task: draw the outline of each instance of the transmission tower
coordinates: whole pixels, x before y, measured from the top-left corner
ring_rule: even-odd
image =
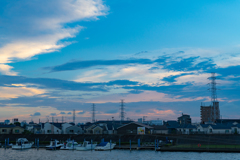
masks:
[[[92,107],[92,123],[95,123],[95,104],[93,102]]]
[[[124,106],[124,100],[122,98],[120,108],[120,114],[121,122],[124,121],[125,115],[126,114],[124,110],[125,108],[124,109],[125,104]]]
[[[75,126],[75,115],[76,117],[75,112],[75,108],[73,111],[73,122]]]
[[[208,78],[211,82],[209,83],[210,87],[209,89],[211,93],[211,105],[212,103],[211,110],[211,120],[214,121],[219,118],[220,114],[219,107],[219,103],[217,101],[217,94],[216,90],[217,90],[216,86],[217,82],[216,84],[216,79],[217,79],[214,72],[212,72],[211,75],[212,76]]]

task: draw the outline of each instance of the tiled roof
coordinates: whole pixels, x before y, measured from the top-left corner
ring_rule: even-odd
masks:
[[[136,122],[132,122],[121,126],[116,129],[118,129],[125,126],[132,124],[136,124],[143,127],[150,129],[153,129],[153,127],[140,123]]]
[[[0,125],[0,128],[10,128],[17,127],[15,125]]]

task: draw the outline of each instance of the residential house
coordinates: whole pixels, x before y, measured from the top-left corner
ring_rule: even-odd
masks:
[[[232,130],[231,126],[220,124],[217,124],[213,125],[209,125],[208,128],[207,134],[232,134]]]
[[[132,122],[121,126],[117,128],[117,133],[120,134],[138,134],[138,127],[145,127],[145,134],[152,134],[154,129],[155,128],[141,123],[136,122]]]
[[[177,128],[179,127],[179,123],[177,121],[173,120],[169,120],[169,121],[164,122],[164,124],[168,129],[168,133],[171,134],[176,134],[177,132]]]
[[[24,128],[20,127],[21,126],[9,125],[0,125],[0,134],[22,134],[24,132]]]
[[[66,129],[64,134],[83,134],[83,131],[81,127],[75,126],[70,126],[67,128]]]
[[[155,128],[154,129],[153,133],[156,134],[168,134],[168,128],[164,125],[156,125],[151,127]]]
[[[42,134],[61,134],[62,132],[62,123],[52,123],[48,122],[46,123],[42,123],[41,126]]]
[[[12,134],[12,129],[16,126],[14,125],[0,125],[0,134]]]
[[[182,124],[184,125],[179,125],[177,128],[177,129],[178,132],[176,133],[181,134],[192,134],[197,132],[197,126],[190,124]]]
[[[73,126],[72,124],[68,123],[64,123],[60,126],[62,127],[62,132],[60,133],[64,134],[68,134],[66,131],[67,128]]]
[[[12,128],[12,134],[22,134],[24,132],[24,128],[23,128],[19,126],[16,126]]]
[[[90,126],[86,129],[86,133],[89,134],[108,134],[107,129],[108,131],[107,126],[107,125],[102,123],[100,124],[94,124]]]

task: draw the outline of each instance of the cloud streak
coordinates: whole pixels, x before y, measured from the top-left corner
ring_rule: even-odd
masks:
[[[8,1],[8,4],[5,4],[1,21],[0,35],[4,40],[0,40],[0,71],[5,74],[11,75],[15,75],[16,73],[11,71],[11,67],[6,67],[7,63],[12,63],[14,59],[23,60],[29,59],[34,56],[40,54],[52,52],[60,49],[65,46],[70,44],[72,42],[61,42],[61,40],[74,37],[83,27],[79,26],[70,27],[66,27],[65,24],[70,23],[77,21],[83,20],[94,19],[96,20],[98,16],[102,16],[107,14],[107,8],[101,0],[57,0],[59,1],[51,0],[35,0],[30,2],[27,0],[20,1]]]

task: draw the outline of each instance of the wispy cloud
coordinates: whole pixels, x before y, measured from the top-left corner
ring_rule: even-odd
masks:
[[[17,73],[10,71],[12,67],[6,67],[7,63],[11,63],[15,59],[24,60],[29,59],[34,56],[40,54],[52,52],[64,47],[72,42],[62,42],[60,41],[69,38],[73,37],[84,27],[78,26],[70,27],[66,27],[65,24],[77,21],[89,19],[94,19],[96,20],[98,16],[106,15],[108,8],[103,4],[102,0],[57,0],[59,1],[51,0],[37,0],[30,2],[27,0],[20,1],[9,1],[4,8],[3,14],[1,20],[0,36],[4,38],[4,41],[0,39],[0,65],[0,71],[5,74],[12,75]]]

